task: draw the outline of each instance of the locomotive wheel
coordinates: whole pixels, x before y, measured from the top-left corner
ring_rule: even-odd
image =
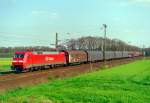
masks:
[[[63,64],[64,67],[68,66],[66,65],[68,64]]]
[[[22,69],[18,67],[16,67],[15,70],[16,73],[21,73],[22,71]]]
[[[50,69],[53,69],[53,67],[54,66],[50,65]]]
[[[33,66],[32,68],[29,69],[30,72],[33,72],[34,70]]]

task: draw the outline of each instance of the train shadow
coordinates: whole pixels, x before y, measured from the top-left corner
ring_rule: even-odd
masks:
[[[8,74],[14,73],[14,71],[1,71],[0,74],[0,76]]]

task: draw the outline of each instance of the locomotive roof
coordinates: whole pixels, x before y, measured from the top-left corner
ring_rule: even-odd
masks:
[[[17,51],[14,53],[18,53],[23,54],[27,51]]]
[[[31,52],[35,54],[57,54],[61,51],[17,51],[14,53],[22,53]]]
[[[58,51],[33,51],[34,54],[58,54],[60,52]]]

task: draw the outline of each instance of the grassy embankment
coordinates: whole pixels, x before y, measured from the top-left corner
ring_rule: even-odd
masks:
[[[54,80],[50,82],[45,84],[41,84],[33,87],[19,88],[5,92],[6,93],[0,93],[0,101],[4,103],[6,102],[11,103],[52,103],[51,101],[58,103],[111,103],[150,103],[150,60],[142,60],[140,61],[136,61],[136,62],[120,66],[111,68],[111,69],[102,70],[95,72],[91,73],[83,74],[79,76],[62,80]]]
[[[10,70],[11,60],[11,58],[0,58],[0,72],[3,71],[5,71]]]

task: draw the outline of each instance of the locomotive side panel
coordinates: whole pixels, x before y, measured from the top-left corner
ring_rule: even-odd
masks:
[[[32,57],[33,60],[32,61],[33,65],[32,63],[33,67],[38,66],[52,65],[61,64],[66,64],[66,60],[65,55],[64,53],[57,53],[55,54],[33,54],[33,59]]]

